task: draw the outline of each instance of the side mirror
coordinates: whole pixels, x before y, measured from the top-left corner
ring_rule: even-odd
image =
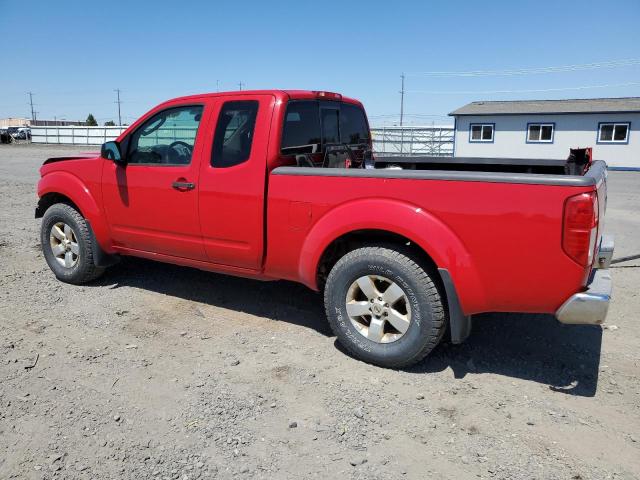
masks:
[[[116,163],[120,165],[126,165],[126,161],[122,155],[120,149],[120,145],[114,141],[110,141],[103,144],[101,148],[101,157],[107,159],[112,160]]]

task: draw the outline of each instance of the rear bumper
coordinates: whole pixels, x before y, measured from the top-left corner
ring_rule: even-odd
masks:
[[[585,291],[571,295],[556,312],[556,317],[560,322],[568,324],[601,324],[605,320],[612,294],[612,280],[609,270],[614,250],[614,237],[609,235],[603,235],[599,247],[593,276]]]
[[[598,269],[594,271],[593,278],[585,291],[573,295],[563,303],[556,313],[556,318],[561,322],[567,324],[590,324],[595,325],[603,323],[606,317],[608,310],[612,292],[612,280],[608,269]]]

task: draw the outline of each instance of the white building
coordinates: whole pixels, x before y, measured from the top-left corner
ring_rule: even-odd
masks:
[[[485,101],[473,102],[449,114],[455,117],[455,137],[454,156],[465,157],[495,157],[562,159],[567,158],[570,148],[583,147],[593,147],[593,158],[607,161],[609,167],[618,168],[640,169],[640,97],[591,99],[520,101]]]

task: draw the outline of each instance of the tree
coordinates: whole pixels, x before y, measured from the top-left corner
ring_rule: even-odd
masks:
[[[98,126],[98,124],[94,116],[90,113],[87,118],[85,122],[86,125],[89,126]]]
[[[105,122],[104,125],[105,126],[115,126],[115,122],[110,120],[110,121]]]

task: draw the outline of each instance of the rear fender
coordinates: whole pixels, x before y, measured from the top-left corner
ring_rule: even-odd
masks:
[[[393,199],[359,199],[341,205],[324,214],[313,226],[302,247],[299,262],[299,277],[303,283],[313,289],[317,289],[317,272],[320,260],[326,248],[335,240],[348,233],[360,230],[377,230],[390,232],[405,237],[425,251],[439,268],[446,269],[455,285],[463,311],[467,314],[482,311],[486,304],[485,294],[474,262],[461,241],[451,229],[436,217],[418,206]]]
[[[56,171],[47,174],[38,182],[38,195],[40,199],[49,193],[55,193],[63,195],[67,197],[76,205],[83,217],[89,221],[91,228],[96,239],[101,248],[107,253],[112,253],[109,229],[103,212],[88,188],[79,178],[68,172],[60,171]]]

